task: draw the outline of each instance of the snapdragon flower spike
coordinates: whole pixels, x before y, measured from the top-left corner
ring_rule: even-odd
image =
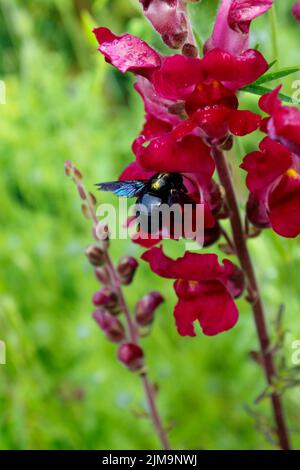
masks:
[[[228,260],[224,260],[222,265],[219,264],[217,256],[213,254],[202,254],[186,252],[183,257],[174,260],[166,256],[160,248],[153,247],[142,255],[142,259],[148,262],[152,271],[162,277],[175,279],[174,287],[178,300],[174,312],[177,328],[180,335],[185,336],[195,336],[194,322],[198,321],[205,335],[212,336],[230,329],[235,325],[238,319],[238,311],[233,299],[241,295],[244,287],[243,276],[238,268]],[[241,276],[236,276],[238,271]]]
[[[163,40],[170,48],[177,49],[181,48],[185,43],[188,37],[188,21],[186,8],[184,0],[139,0],[143,8],[144,14],[156,30],[161,36]]]
[[[300,0],[298,0],[295,4],[292,9],[292,12],[295,18],[299,21],[300,21]]]
[[[291,152],[287,147],[267,137],[260,144],[260,150],[249,154],[244,159],[241,168],[247,171],[246,185],[251,192],[247,206],[248,218],[255,225],[262,227],[272,227],[275,232],[282,236],[292,238],[300,234],[300,215],[299,211],[300,199],[300,166],[299,157]]]
[[[272,7],[273,0],[223,0],[218,11],[212,35],[206,43],[205,48],[206,52],[216,48],[221,48],[234,55],[238,55],[245,51],[249,46],[249,33],[251,21],[264,13]]]

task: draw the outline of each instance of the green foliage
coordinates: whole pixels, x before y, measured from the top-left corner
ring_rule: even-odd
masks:
[[[90,26],[103,24],[120,33],[125,30],[138,34],[163,51],[159,38],[141,16],[134,0],[95,1],[47,0],[0,0],[0,32],[1,37],[0,78],[6,81],[7,105],[1,106],[0,149],[1,172],[0,193],[1,206],[0,215],[0,338],[7,344],[7,365],[0,365],[0,449],[126,449],[158,448],[149,420],[136,417],[145,406],[139,379],[117,364],[115,346],[106,341],[91,318],[91,295],[98,286],[82,251],[91,239],[90,227],[80,214],[80,204],[74,187],[64,175],[63,162],[68,159],[73,160],[84,174],[86,183],[92,191],[94,182],[115,179],[132,157],[130,146],[142,123],[143,110],[139,99],[132,89],[133,78],[121,75],[110,67],[96,51],[96,45],[89,33]],[[263,392],[265,385],[262,371],[249,357],[249,352],[257,347],[254,326],[249,307],[245,301],[240,301],[241,320],[232,331],[214,338],[205,337],[200,333],[195,339],[181,338],[176,333],[172,313],[174,298],[171,281],[156,278],[141,261],[135,284],[125,289],[131,306],[151,287],[163,291],[167,300],[158,313],[151,336],[144,340],[151,378],[160,382],[158,402],[165,422],[171,426],[170,437],[174,448],[247,449],[272,447],[255,429],[253,415],[244,409],[249,405],[270,419],[267,399],[254,406],[255,399]],[[267,231],[251,244],[270,323],[275,320],[279,305],[285,303],[286,357],[290,361],[292,339],[300,339],[299,306],[299,277],[300,249],[298,240],[284,240]],[[296,64],[292,49],[296,50],[299,27],[290,16],[286,2],[282,2],[280,20],[282,66]],[[211,0],[190,7],[202,41],[208,33],[208,20],[214,13]],[[291,427],[296,431],[299,421],[299,389],[290,389],[286,395]],[[113,242],[114,259],[125,253],[139,256],[141,250],[128,242]],[[269,61],[273,59],[266,40],[268,33],[259,19],[254,35],[255,42],[265,43]],[[246,151],[253,150],[256,145],[255,136],[244,139]],[[256,107],[256,97],[244,94],[244,105]],[[242,188],[243,172],[236,170],[235,178],[238,187]],[[241,153],[232,152],[233,164],[241,157]],[[176,253],[177,245],[170,243],[168,249]],[[299,436],[294,434],[294,444],[299,447]],[[103,200],[112,202],[111,195],[103,195]],[[285,89],[288,95],[290,83],[288,76]]]

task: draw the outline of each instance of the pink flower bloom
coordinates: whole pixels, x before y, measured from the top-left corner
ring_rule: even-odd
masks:
[[[251,21],[271,8],[273,0],[222,0],[222,3],[219,9],[211,38],[207,42],[205,46],[206,51],[216,48],[221,48],[234,55],[239,55],[249,47],[249,32]]]
[[[174,312],[177,328],[180,335],[196,336],[193,323],[197,320],[200,324],[204,334],[212,336],[232,328],[238,320],[238,311],[233,299],[241,295],[244,287],[244,282],[242,273],[235,265],[228,260],[223,260],[223,265],[219,265],[217,256],[213,254],[199,254],[186,252],[183,257],[176,260],[171,259],[164,254],[161,248],[153,248],[142,255],[142,259],[148,262],[153,272],[164,278],[176,279],[174,286],[178,299]]]
[[[292,9],[292,12],[295,18],[300,21],[300,1],[298,0],[295,4]]]
[[[171,48],[177,49],[183,46],[188,37],[188,21],[185,3],[183,0],[139,0],[143,7],[144,14],[156,30],[162,37],[163,41]]]
[[[246,156],[241,166],[247,173],[246,183],[250,193],[247,209],[249,220],[255,225],[262,227],[271,226],[275,232],[282,236],[291,238],[300,234],[300,214],[299,210],[300,202],[300,166],[299,157],[292,153],[283,145],[267,137],[260,143],[260,151],[252,152]]]

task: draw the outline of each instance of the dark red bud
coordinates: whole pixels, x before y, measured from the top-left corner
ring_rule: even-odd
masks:
[[[82,198],[80,199],[86,200],[86,195],[85,191],[83,187],[80,183],[77,184],[77,189],[80,197]]]
[[[212,211],[215,216],[219,214],[224,205],[225,196],[225,192],[224,188],[220,185],[216,184],[213,180],[211,183],[211,187],[209,189],[209,205]]]
[[[119,348],[118,353],[118,358],[120,362],[121,362],[132,371],[138,371],[143,367],[144,363],[143,358],[144,360],[144,354],[142,349],[138,345],[131,343],[122,344]]]
[[[163,34],[162,37],[163,41],[171,48],[173,49],[177,49],[181,48],[184,44],[187,38],[188,34],[187,30],[186,30],[181,31],[181,32],[173,34]]]
[[[265,205],[261,200],[257,198],[252,194],[250,194],[247,204],[246,210],[247,212],[247,216],[250,222],[256,227],[261,228],[265,228],[270,227],[270,223]]]
[[[86,249],[85,253],[90,263],[94,266],[100,266],[104,264],[106,260],[105,251],[100,247],[95,245],[91,245]]]
[[[113,342],[118,343],[125,339],[125,331],[124,327],[120,321],[114,316],[104,309],[103,308],[99,308],[93,313],[93,317],[101,329],[109,340]]]
[[[99,282],[100,282],[104,285],[108,284],[110,281],[110,276],[108,271],[106,267],[104,266],[100,267],[96,267],[95,272],[95,274]]]
[[[73,169],[73,165],[71,161],[70,160],[66,160],[68,161],[65,161],[64,166],[66,175],[70,176]]]
[[[99,306],[104,306],[109,309],[114,309],[118,304],[118,298],[117,294],[107,287],[103,287],[100,291],[96,292],[93,296],[93,301],[94,305]]]
[[[138,263],[136,259],[130,256],[126,256],[122,257],[118,265],[117,270],[120,280],[123,285],[129,285],[132,281],[138,266]]]
[[[82,213],[86,219],[91,219],[92,215],[91,217],[91,212],[89,208],[86,204],[83,204],[81,207]]]
[[[185,104],[183,101],[179,101],[174,104],[170,105],[168,108],[169,113],[176,115],[182,118],[183,120],[188,118],[188,116],[185,109]]]
[[[232,135],[228,135],[225,141],[221,144],[220,148],[223,150],[227,151],[231,150],[233,146],[234,140]]]
[[[229,279],[231,286],[232,295],[236,298],[240,297],[243,292],[245,288],[245,277],[243,271],[237,266],[235,266],[235,268]]]
[[[186,43],[182,48],[182,54],[187,57],[191,57],[194,58],[198,56],[198,49],[195,45],[188,43]]]
[[[203,246],[206,247],[210,246],[213,244],[220,238],[221,234],[221,230],[220,226],[218,222],[216,222],[215,226],[211,228],[206,228],[204,231],[204,241]]]
[[[80,171],[76,168],[74,166],[73,171],[74,171],[74,175],[77,179],[81,180],[82,179],[82,175]]]
[[[137,302],[135,309],[135,319],[137,324],[141,326],[146,326],[152,323],[156,309],[164,302],[164,299],[160,293],[155,291],[147,294],[142,299]]]

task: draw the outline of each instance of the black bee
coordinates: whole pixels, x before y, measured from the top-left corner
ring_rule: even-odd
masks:
[[[171,206],[178,203],[181,207],[185,204],[196,204],[187,194],[187,190],[184,184],[182,175],[178,173],[158,173],[148,180],[127,180],[102,183],[97,184],[99,190],[105,191],[109,191],[120,197],[125,197],[129,198],[133,197],[137,198],[136,204],[141,207],[141,211],[137,210],[136,214],[140,219],[140,225],[143,230],[148,233],[153,233],[161,229],[161,218],[158,225],[153,227],[152,220],[155,211],[158,211],[162,204],[166,204]]]

